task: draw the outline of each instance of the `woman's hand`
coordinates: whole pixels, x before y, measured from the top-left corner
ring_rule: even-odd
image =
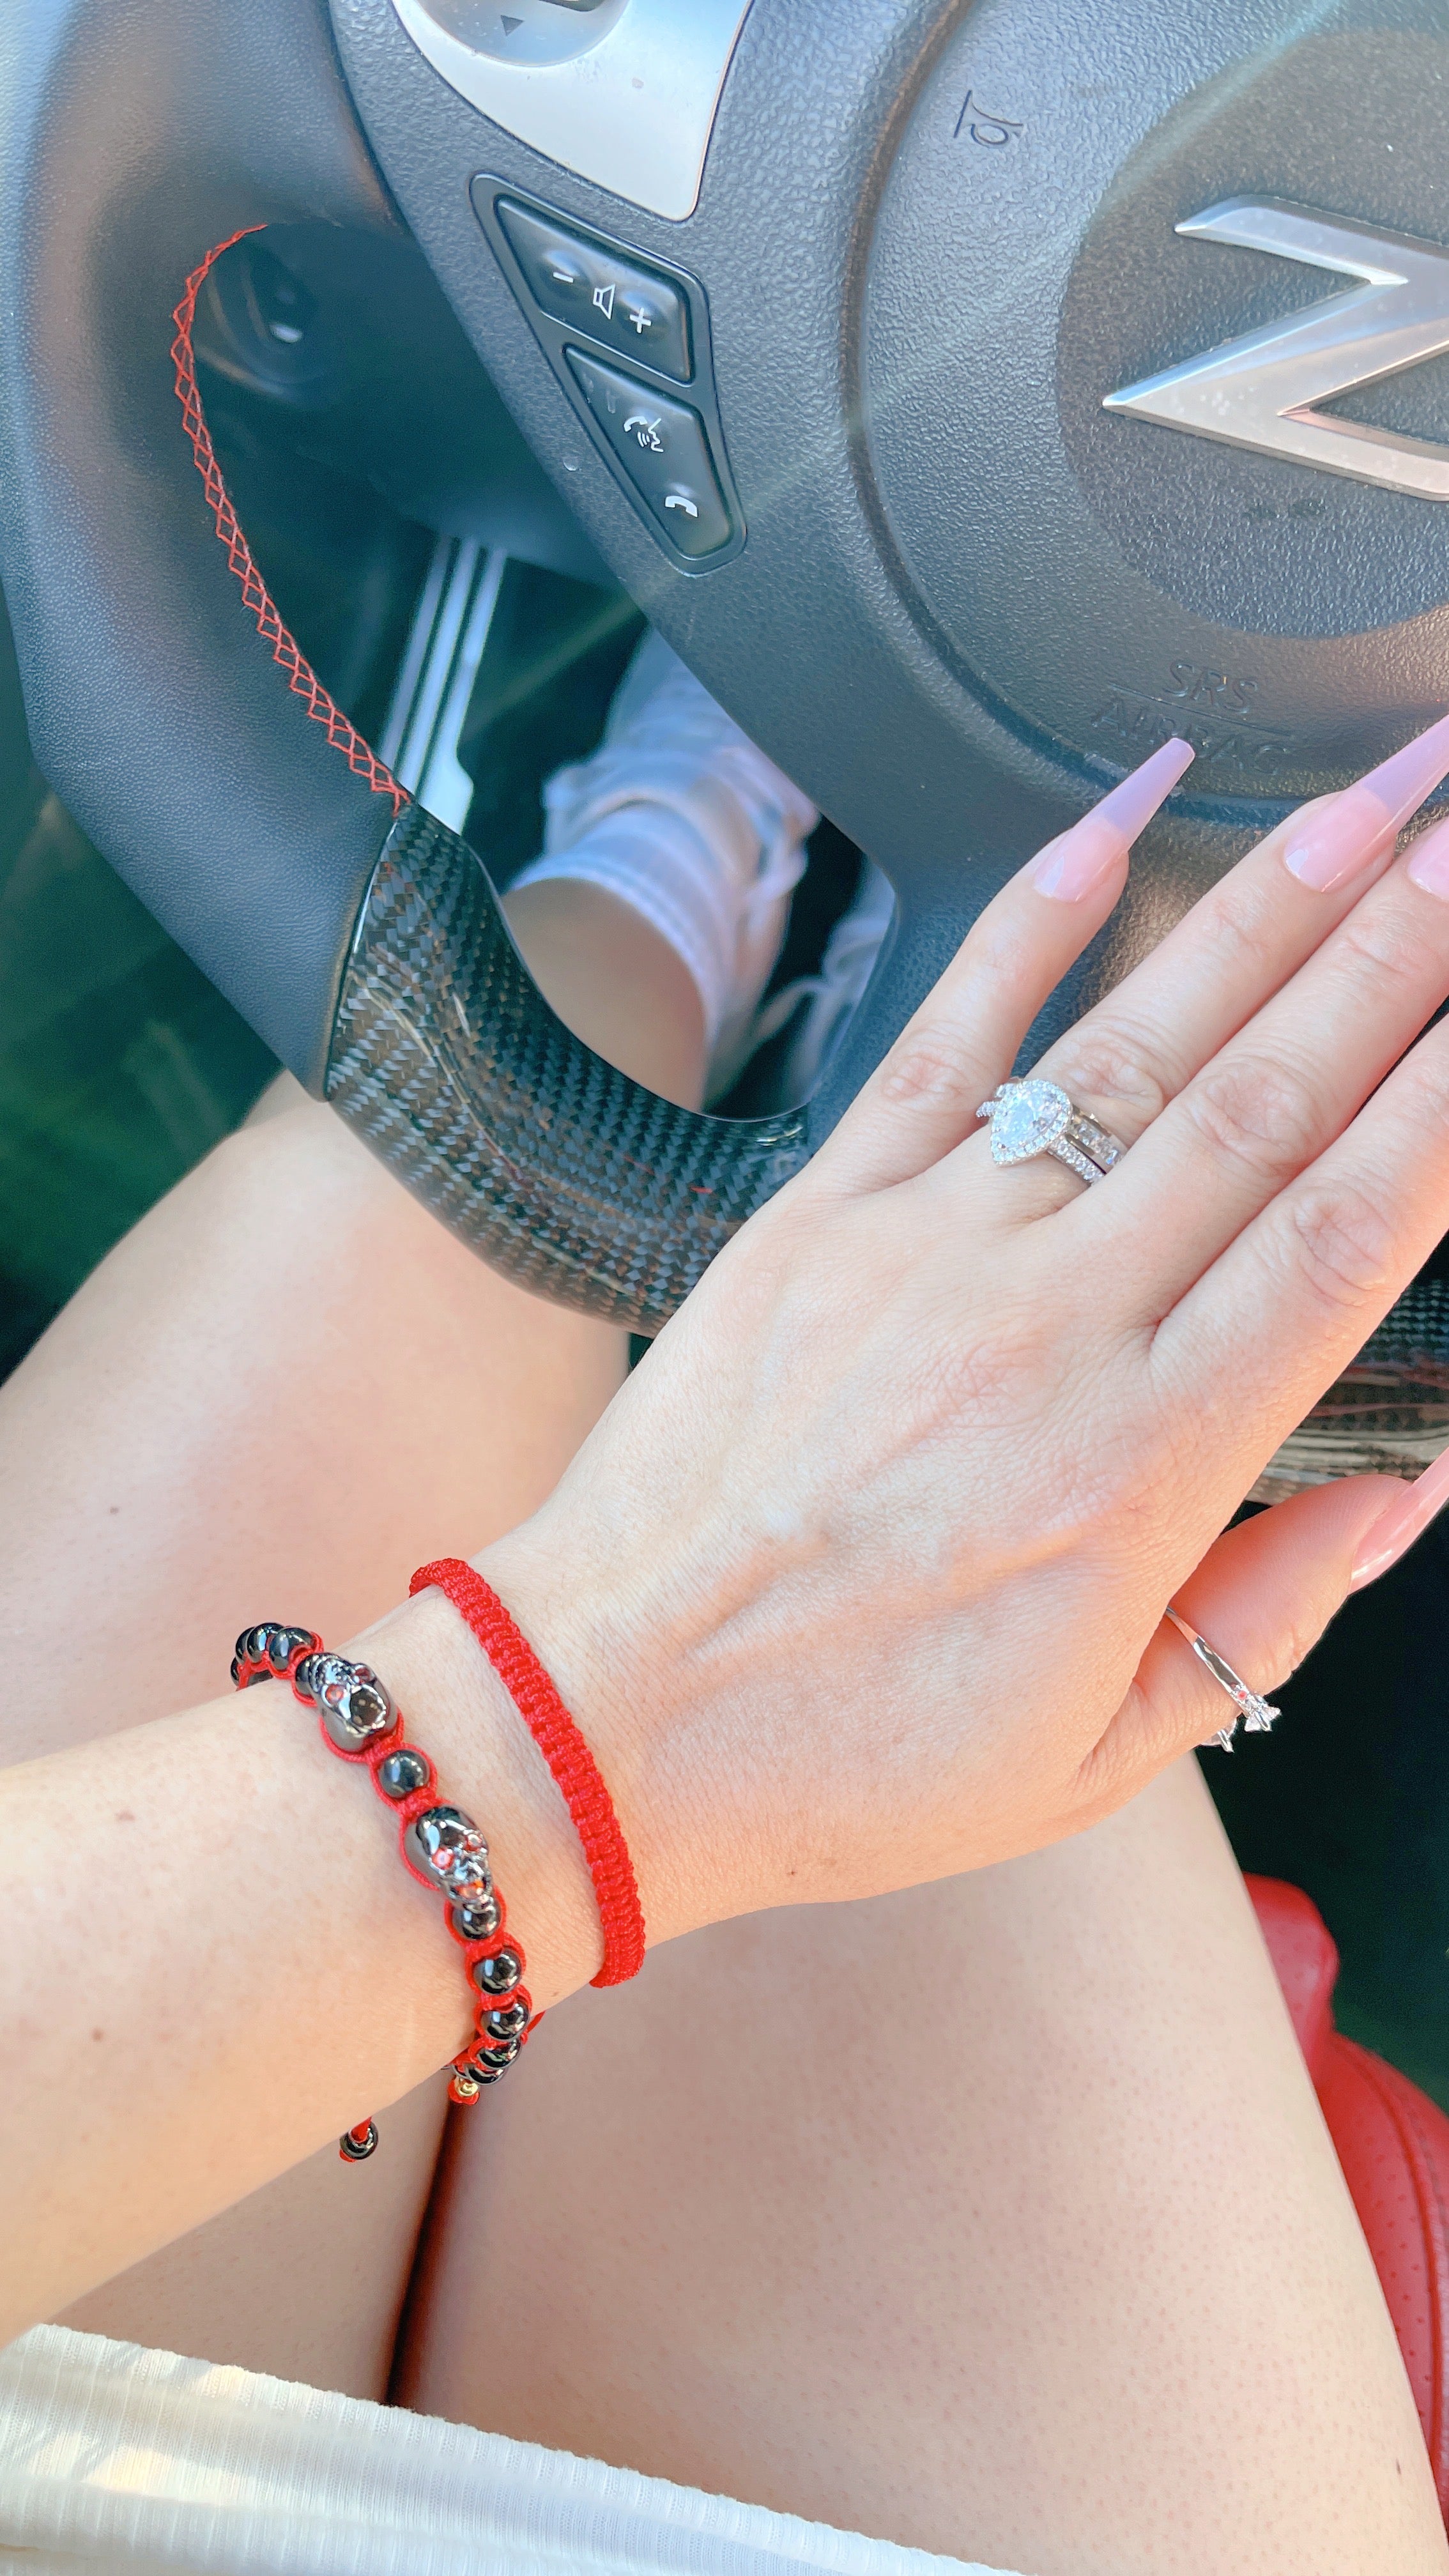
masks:
[[[1449,991],[1449,823],[1394,861],[1395,826],[1449,765],[1449,719],[1366,783],[1299,812],[1252,853],[1037,1067],[1132,1149],[1090,1190],[1050,1159],[999,1169],[978,1116],[1059,977],[1108,916],[1126,878],[1125,840],[1093,815],[1001,893],[823,1151],[719,1259],[606,1416],[542,1514],[483,1560],[591,1734],[634,1844],[652,1936],[781,1901],[860,1896],[999,1859],[1086,1827],[1233,1714],[1162,1613],[1175,1599],[1256,1687],[1270,1689],[1300,1660],[1342,1600],[1364,1534],[1401,1487],[1369,1477],[1310,1493],[1218,1537],[1278,1444],[1357,1351],[1449,1225],[1449,1026],[1408,1047]]]

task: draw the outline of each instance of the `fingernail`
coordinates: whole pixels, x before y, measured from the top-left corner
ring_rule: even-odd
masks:
[[[1357,1591],[1383,1575],[1403,1556],[1449,1501],[1449,1450],[1445,1451],[1395,1500],[1365,1534],[1352,1569],[1350,1591]]]
[[[1407,864],[1406,875],[1422,889],[1442,899],[1449,899],[1449,832],[1442,820],[1428,829],[1414,845]]]
[[[1352,877],[1368,860],[1388,829],[1397,830],[1449,772],[1449,717],[1444,717],[1307,819],[1300,834],[1291,834],[1282,851],[1285,864],[1298,880],[1315,891],[1330,891]]]
[[[1065,833],[1046,845],[1031,864],[1030,877],[1037,891],[1062,901],[1080,901],[1094,890],[1111,868],[1117,865],[1195,758],[1192,746],[1178,737],[1164,744]]]

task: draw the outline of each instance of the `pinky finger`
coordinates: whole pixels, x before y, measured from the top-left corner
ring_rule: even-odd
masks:
[[[1174,1605],[1255,1692],[1268,1695],[1298,1668],[1349,1594],[1362,1542],[1403,1487],[1395,1478],[1362,1476],[1305,1491],[1224,1533],[1174,1595]],[[1149,1641],[1130,1691],[1081,1769],[1080,1786],[1089,1813],[1105,1812],[1123,1803],[1171,1761],[1211,1739],[1234,1719],[1233,1703],[1166,1617]]]
[[[1165,744],[1086,815],[1028,862],[984,909],[950,964],[821,1151],[813,1167],[822,1180],[853,1192],[888,1186],[928,1168],[974,1130],[977,1108],[1007,1074],[1038,1011],[1113,910],[1125,883],[1130,847],[1194,758],[1190,745],[1177,739]]]

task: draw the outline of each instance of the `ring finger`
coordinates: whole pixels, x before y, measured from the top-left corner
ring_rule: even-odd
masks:
[[[1449,723],[1446,716],[1344,793],[1298,809],[1209,891],[1149,956],[1054,1045],[1035,1071],[1065,1090],[1079,1107],[1130,1145],[1346,920],[1389,868],[1398,829],[1449,772]],[[1022,1216],[1037,1216],[1079,1194],[1081,1184],[1046,1162],[1014,1176]]]
[[[1175,739],[1164,745],[1096,806],[1018,871],[983,910],[962,944],[811,1167],[813,1184],[863,1190],[892,1185],[929,1168],[972,1132],[977,1105],[1010,1065],[1040,1007],[1110,914],[1123,889],[1130,846],[1194,757],[1189,744]]]

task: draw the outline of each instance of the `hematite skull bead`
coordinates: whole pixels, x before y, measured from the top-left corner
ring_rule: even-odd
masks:
[[[426,1757],[411,1748],[405,1747],[385,1757],[377,1765],[375,1775],[379,1788],[386,1797],[399,1802],[416,1791],[429,1785],[432,1777],[431,1767]]]
[[[294,1686],[315,1704],[325,1730],[333,1744],[344,1753],[356,1753],[397,1726],[397,1711],[385,1686],[371,1668],[335,1654],[320,1651],[309,1655],[297,1668]]]
[[[508,1994],[518,1985],[522,1972],[521,1961],[511,1949],[505,1948],[473,1962],[471,1973],[476,1984],[489,1995],[500,1996]]]
[[[418,1873],[460,1904],[477,1905],[492,1893],[486,1841],[475,1823],[455,1806],[440,1805],[424,1812],[407,1827],[403,1838],[404,1852]]]

